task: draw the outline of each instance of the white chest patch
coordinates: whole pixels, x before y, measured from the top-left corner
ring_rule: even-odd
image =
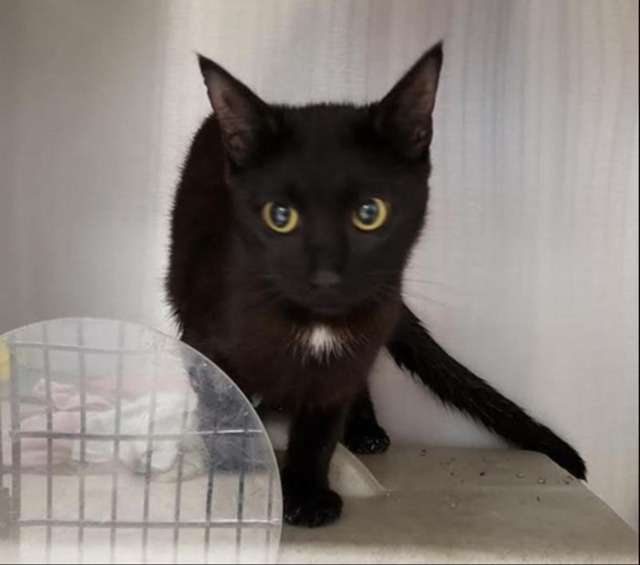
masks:
[[[309,355],[320,360],[340,356],[349,350],[349,340],[339,334],[326,325],[318,324],[300,332],[297,337],[298,345],[303,351],[303,355]]]

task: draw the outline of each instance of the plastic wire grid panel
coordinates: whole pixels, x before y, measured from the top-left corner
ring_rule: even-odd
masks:
[[[220,370],[203,357],[173,339],[141,326],[108,320],[64,319],[28,326],[0,337],[0,346],[9,356],[9,370],[0,375],[0,431],[3,439],[0,457],[0,562],[57,563],[130,562],[183,563],[274,562],[281,532],[281,493],[276,461],[266,433],[249,402]]]

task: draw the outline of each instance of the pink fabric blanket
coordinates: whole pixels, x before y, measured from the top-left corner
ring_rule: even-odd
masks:
[[[129,406],[148,395],[153,385],[161,396],[163,391],[175,393],[186,388],[178,379],[152,382],[150,378],[123,379],[119,387],[115,377],[87,379],[84,403],[87,422],[94,421],[99,414],[114,421],[113,415],[116,404],[116,390],[120,390],[121,406]],[[81,422],[82,395],[78,386],[51,382],[50,386],[51,408],[51,432],[80,434]],[[20,405],[24,410],[20,424],[21,432],[48,432],[47,390],[45,380],[41,379],[34,387],[30,400]],[[46,468],[48,462],[47,449],[49,440],[45,437],[21,438],[20,446],[21,456],[21,468]],[[58,465],[72,460],[76,439],[68,438],[53,438],[52,443],[52,465]],[[5,466],[12,466],[12,442],[10,432],[5,423],[2,436],[3,462]],[[139,421],[145,410],[143,403],[134,415]],[[132,410],[125,413],[131,418]],[[120,424],[125,427],[128,423],[124,421]]]

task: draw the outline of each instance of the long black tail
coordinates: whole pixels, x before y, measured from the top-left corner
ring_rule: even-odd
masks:
[[[388,350],[396,363],[416,376],[439,397],[441,401],[462,411],[511,443],[524,449],[542,452],[577,478],[586,479],[586,467],[584,461],[574,449],[550,430],[530,417],[526,412],[450,356],[436,343],[415,315],[405,306],[402,318],[394,335],[387,345]]]

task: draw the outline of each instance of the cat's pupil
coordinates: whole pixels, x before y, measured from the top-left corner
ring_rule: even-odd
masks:
[[[358,210],[358,217],[360,221],[367,225],[373,224],[378,217],[379,213],[379,208],[377,203],[373,200],[369,200],[362,204],[361,205]]]
[[[281,204],[274,204],[271,209],[271,218],[274,224],[278,227],[286,227],[290,219],[291,213],[291,209],[289,206]]]

